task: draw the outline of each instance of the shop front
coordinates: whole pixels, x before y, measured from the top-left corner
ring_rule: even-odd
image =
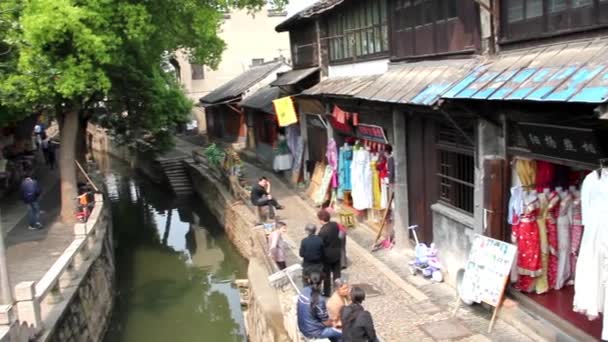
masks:
[[[358,103],[356,105],[345,102],[331,102],[332,113],[327,118],[333,133],[332,138],[328,143],[327,162],[335,168],[337,181],[331,188],[333,201],[343,210],[352,211],[361,220],[366,222],[373,228],[378,231],[382,228],[382,220],[391,204],[390,184],[391,180],[391,169],[394,173],[394,160],[392,154],[392,113],[384,107]],[[389,214],[387,222],[392,222]],[[338,163],[331,163],[334,158]]]
[[[510,193],[507,220],[511,242],[518,246],[517,266],[512,276],[512,286],[520,300],[545,307],[556,319],[562,320],[597,339],[601,337],[602,325],[601,317],[591,320],[582,312],[587,311],[590,316],[597,316],[603,305],[601,301],[604,289],[601,278],[600,254],[595,254],[600,248],[601,240],[599,235],[595,235],[596,224],[592,223],[597,206],[608,208],[608,203],[598,203],[606,199],[601,183],[597,181],[602,172],[601,160],[607,156],[608,141],[605,137],[606,128],[598,121],[582,127],[564,126],[542,123],[514,122],[509,123],[508,159],[511,166],[508,174],[510,185]]]

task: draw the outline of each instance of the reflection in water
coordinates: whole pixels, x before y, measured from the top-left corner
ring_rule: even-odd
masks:
[[[179,201],[167,195],[168,191],[158,187],[133,174],[121,162],[104,160],[100,165],[109,165],[104,172],[106,187],[112,204],[117,268],[117,296],[111,324],[105,339],[106,342],[171,341],[245,341],[245,335],[238,291],[232,284],[233,279],[246,277],[246,264],[223,234],[222,229],[200,201],[194,198]]]

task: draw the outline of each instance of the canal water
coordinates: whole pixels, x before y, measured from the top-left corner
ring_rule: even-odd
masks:
[[[114,313],[104,342],[207,341],[229,342],[246,340],[238,290],[233,284],[234,279],[246,277],[246,262],[237,252],[225,236],[222,228],[198,198],[175,199],[169,190],[158,186],[131,171],[124,163],[106,157],[99,163],[112,207],[117,275],[117,289]]]

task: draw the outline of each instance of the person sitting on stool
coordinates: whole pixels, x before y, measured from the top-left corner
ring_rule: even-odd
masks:
[[[284,207],[279,204],[276,199],[274,199],[270,193],[270,183],[266,177],[261,177],[256,185],[254,185],[251,191],[251,200],[252,204],[258,207],[268,206],[271,214],[273,208],[279,210],[284,209]]]

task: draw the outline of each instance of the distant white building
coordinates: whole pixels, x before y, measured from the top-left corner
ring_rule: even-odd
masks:
[[[192,64],[187,60],[183,54],[178,54],[179,71],[180,79],[188,97],[198,104],[200,98],[249,69],[252,66],[272,61],[281,57],[288,59],[290,55],[288,33],[277,33],[274,28],[287,17],[287,11],[277,11],[266,7],[253,15],[244,10],[236,10],[226,14],[219,36],[225,41],[227,46],[219,66],[215,71],[207,66]],[[206,130],[205,122],[202,109],[197,108],[193,114],[198,122],[198,129],[201,133]]]

